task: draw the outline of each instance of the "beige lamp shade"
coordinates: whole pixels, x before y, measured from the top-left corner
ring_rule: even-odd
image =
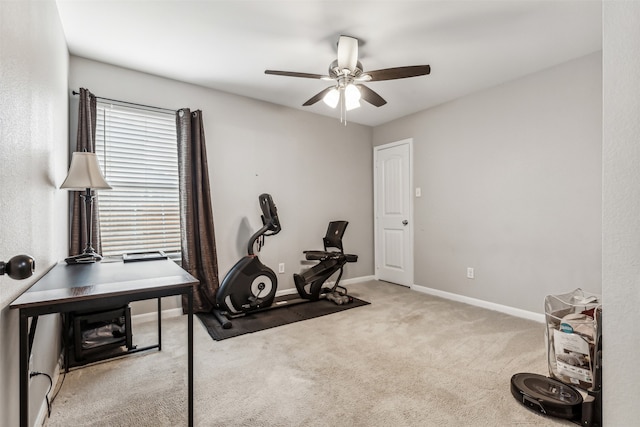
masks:
[[[112,188],[106,181],[100,168],[96,153],[82,152],[73,152],[71,163],[66,179],[59,188],[71,190],[100,189],[110,189]]]

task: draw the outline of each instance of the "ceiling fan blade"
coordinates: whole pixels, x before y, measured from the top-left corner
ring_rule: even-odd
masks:
[[[297,77],[317,79],[329,78],[328,76],[324,75],[308,73],[294,72],[285,71],[271,70],[265,70],[265,74],[274,75],[293,77]]]
[[[372,78],[367,81],[378,81],[398,79],[420,76],[430,74],[430,65],[417,65],[415,66],[396,67],[364,72]]]
[[[334,86],[330,86],[312,97],[303,104],[303,106],[309,106],[314,104],[323,99],[326,94],[331,90],[335,87]]]
[[[388,103],[380,95],[371,89],[366,86],[360,84],[358,87],[360,89],[361,97],[364,100],[377,107],[379,107]]]
[[[338,66],[340,70],[347,69],[351,72],[353,72],[357,66],[358,56],[358,40],[352,37],[346,36],[340,36],[338,43]]]

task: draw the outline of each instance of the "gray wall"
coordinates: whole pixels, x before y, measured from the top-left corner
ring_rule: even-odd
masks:
[[[623,2],[604,2],[603,13],[604,38],[603,43],[604,110],[603,119],[603,288],[604,311],[603,318],[603,350],[605,365],[603,380],[604,400],[604,426],[627,426],[638,425],[640,410],[637,400],[640,383],[640,371],[637,366],[640,349],[640,256],[640,63],[640,2]]]
[[[68,54],[55,3],[49,0],[38,2],[0,2],[0,260],[5,261],[17,254],[24,253],[32,255],[36,261],[36,274],[30,279],[16,281],[3,274],[0,279],[0,426],[18,426],[19,393],[18,370],[18,312],[7,307],[14,299],[67,252],[67,191],[57,189],[67,174],[67,98]],[[33,369],[53,374],[59,348],[58,317],[47,316],[40,319],[33,349]],[[33,420],[40,409],[49,385],[48,380],[43,376],[31,379],[30,407]]]
[[[67,165],[67,82],[67,54],[54,3],[0,2],[0,101],[2,125],[0,131],[0,180],[3,184],[0,196],[0,259],[5,260],[17,253],[30,252],[38,261],[37,276],[66,254],[66,193],[55,189],[65,176]],[[640,230],[638,223],[640,196],[637,191],[640,154],[638,150],[640,106],[637,95],[640,91],[638,80],[638,52],[640,4],[629,2],[605,2],[604,7],[604,122],[602,195],[605,201],[603,205],[602,290],[606,305],[605,340],[605,420],[605,425],[633,425],[640,416],[640,410],[635,401],[640,372],[635,368],[633,355],[640,351],[637,326],[640,322],[638,280]],[[575,100],[599,90],[587,88],[572,95],[566,92],[579,82],[585,83],[598,79],[588,70],[573,70],[576,81],[570,80],[564,89],[553,77],[571,63],[521,80],[471,96],[406,119],[406,129],[400,126],[401,121],[375,129],[373,139],[378,144],[414,136],[417,173],[416,185],[423,187],[423,197],[416,206],[416,219],[423,217],[422,227],[416,227],[416,243],[422,237],[426,239],[429,221],[441,220],[442,214],[430,219],[440,206],[428,203],[427,190],[433,193],[435,185],[465,190],[457,174],[443,171],[435,165],[435,155],[442,154],[441,160],[462,174],[462,178],[468,183],[467,169],[476,170],[476,176],[481,178],[478,163],[490,163],[492,155],[502,159],[508,144],[530,139],[526,136],[530,131],[539,137],[543,149],[549,149],[545,139],[552,138],[559,145],[556,149],[562,152],[573,152],[556,134],[567,136],[563,121],[572,117],[576,108],[584,113],[581,124],[593,138],[603,116],[582,110]],[[279,140],[273,135],[279,132],[291,147],[303,123],[336,139],[337,131],[330,122],[320,122],[287,109],[262,104],[219,93],[212,97],[211,106],[198,96],[199,88],[186,89],[182,84],[174,84],[185,89],[184,98],[162,98],[170,95],[148,88],[153,77],[133,73],[121,88],[118,82],[81,81],[100,95],[133,100],[176,109],[185,105],[202,108],[206,117],[214,114],[220,119],[216,126],[207,121],[209,145],[214,134],[225,136],[227,141],[239,141],[232,132],[234,127],[242,129],[251,124],[242,118],[243,107],[250,113],[247,117],[257,121],[275,118],[281,120],[282,131],[272,123],[264,124],[269,131],[269,141]],[[7,305],[38,277],[19,282],[0,276],[0,425],[16,425],[18,404],[17,353],[17,314],[8,310]],[[477,153],[482,157],[465,160],[466,151],[473,140],[491,143],[491,128],[482,124],[483,120],[498,120],[500,113],[517,121],[515,125],[503,119],[494,125],[507,128],[512,136],[494,151]],[[56,358],[49,350],[58,346],[53,327],[55,322],[45,322],[49,327],[40,324],[36,342],[36,369],[51,370]],[[227,269],[243,249],[238,233],[243,215],[238,214],[225,220],[226,236],[217,223],[218,239],[236,237],[237,243],[229,250],[235,253],[221,256],[221,270]],[[593,258],[589,273],[577,271],[570,274],[562,267],[554,267],[559,276],[576,277],[566,281],[568,289],[584,279],[586,288],[598,288],[593,278],[598,276],[599,260],[597,255],[588,255],[598,250],[590,248],[581,252],[583,258]],[[455,130],[449,149],[436,139],[443,131],[432,135],[421,122],[430,122],[437,130],[439,118],[454,127],[471,127],[478,130],[467,138],[455,135],[464,130]],[[460,289],[481,299],[486,296],[471,293],[469,286],[485,286],[479,281],[486,273],[484,265],[493,265],[481,255],[501,248],[497,246],[476,248],[482,262],[466,257],[475,265],[478,279],[466,288],[456,288],[459,274],[457,268],[452,286],[441,288],[453,292]],[[575,149],[580,158],[567,164],[567,170],[582,171],[594,162],[594,142],[585,134],[586,143]],[[595,179],[589,174],[588,185],[570,198],[571,202],[579,195],[582,208],[574,220],[582,224],[594,208],[592,185]],[[529,283],[529,276],[539,277],[538,267],[530,260],[529,270],[522,270],[524,275],[509,281],[512,286],[500,293],[511,294],[525,278],[530,290],[547,282]],[[555,101],[545,105],[531,104],[530,117],[524,110],[522,96],[510,96],[504,88],[508,88],[535,101],[539,90]],[[321,220],[312,218],[305,225],[318,228],[304,235],[296,250],[317,244],[318,238],[314,235],[324,233],[324,225],[315,224]],[[255,196],[241,195],[234,210],[245,209],[249,225],[256,226],[255,211],[249,216],[248,211],[255,208]],[[243,151],[254,169],[266,167],[252,157],[251,147],[258,149],[262,128],[250,132],[254,139]],[[475,211],[486,216],[486,209],[473,194],[464,191],[460,196],[471,197],[471,203],[461,203],[464,210]],[[442,247],[426,243],[421,253],[427,256],[460,249],[453,245]],[[40,405],[46,385],[33,382],[32,408]],[[284,205],[289,210],[290,201],[280,199],[271,186],[267,191],[273,191],[283,216],[283,224],[293,232],[296,226],[287,225]],[[583,229],[589,236],[574,236],[591,248],[595,244],[592,229],[600,227],[599,223]],[[513,153],[511,158],[494,162],[497,168],[506,163],[521,165],[525,171],[532,166],[523,159],[518,160]],[[228,201],[233,195],[233,190],[226,193],[214,184],[214,199]],[[457,118],[454,109],[468,110],[466,103],[477,104],[479,108],[472,115],[468,111]],[[416,277],[416,283],[425,286],[437,287],[441,281]],[[547,156],[549,172],[558,179],[558,172],[553,156]],[[536,295],[530,305],[522,308],[540,311],[540,300]],[[580,60],[591,64],[597,75],[598,58],[588,57]],[[534,187],[528,196],[540,200],[545,194]],[[362,271],[350,271],[353,276],[372,273],[372,263]],[[224,166],[224,156],[214,146],[210,151],[220,155],[215,164]],[[551,206],[562,212],[566,209],[564,202],[557,200]],[[552,89],[534,83],[536,79],[548,79]],[[521,220],[535,220],[526,210],[520,210]],[[520,178],[525,185],[532,179],[511,171],[515,179]],[[234,178],[249,180],[243,171],[234,171]],[[498,189],[508,190],[509,182],[501,183],[494,179]],[[112,85],[111,93],[99,93],[104,84]],[[558,120],[545,113],[547,107],[558,113]],[[350,123],[346,131],[358,133],[369,131],[354,129]],[[522,249],[514,239],[513,251],[517,253]],[[426,179],[437,172],[438,183]],[[521,114],[513,114],[507,109],[510,104]],[[298,206],[300,214],[314,209]],[[464,160],[464,170],[455,162],[458,158]],[[310,185],[305,196],[314,192],[316,186]],[[465,139],[470,140],[457,149],[455,145]],[[489,221],[477,215],[479,225]],[[76,77],[71,87],[75,88],[81,83]],[[315,199],[310,197],[305,201],[313,207]],[[286,125],[299,129],[290,134]],[[216,205],[216,212],[225,209],[225,205]],[[507,193],[515,197],[521,194],[513,190]],[[502,205],[509,212],[517,207]],[[506,272],[510,277],[515,275],[513,269]],[[503,214],[495,210],[491,212],[503,218]],[[542,251],[528,248],[535,255]],[[226,100],[231,111],[225,112]],[[539,202],[533,207],[548,206]],[[260,169],[260,173],[268,175],[268,171]],[[237,151],[243,150],[240,140]],[[527,297],[518,296],[518,303]],[[138,97],[138,85],[143,88]],[[518,197],[519,204],[527,202]],[[448,196],[440,194],[445,202]],[[494,225],[500,232],[499,223]],[[436,144],[432,151],[430,143]]]
[[[415,284],[421,286],[538,313],[542,312],[544,296],[572,290],[578,287],[597,293],[601,292],[601,186],[602,92],[601,53],[599,52],[561,65],[374,128],[373,144],[377,145],[408,138],[414,141],[414,186],[422,188],[422,197],[414,199]],[[475,280],[466,279],[466,267],[475,267]]]
[[[185,107],[203,110],[220,274],[221,278],[246,251],[248,239],[261,225],[258,196],[265,192],[272,194],[282,223],[282,232],[267,239],[261,254],[262,261],[277,271],[278,262],[285,262],[286,273],[278,275],[280,290],[294,288],[292,274],[301,270],[302,250],[321,248],[328,221],[344,218],[350,222],[344,240],[346,251],[360,255],[358,262],[345,267],[345,279],[373,275],[372,198],[372,171],[371,128],[351,123],[345,127],[338,120],[175,81],[72,56],[70,63],[69,89],[86,87],[98,96],[173,109]]]

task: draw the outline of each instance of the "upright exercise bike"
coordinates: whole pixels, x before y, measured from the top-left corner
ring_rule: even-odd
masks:
[[[253,234],[248,242],[247,255],[240,259],[231,269],[223,280],[216,294],[216,307],[232,316],[236,316],[266,308],[272,305],[277,289],[277,278],[273,270],[263,264],[254,252],[254,246],[257,241],[260,247],[264,244],[264,237],[278,234],[282,229],[278,218],[277,209],[270,194],[263,194],[259,196],[259,201],[262,212],[263,227]]]
[[[259,196],[263,226],[252,235],[248,243],[247,254],[234,265],[224,278],[216,294],[216,309],[213,310],[213,314],[225,329],[232,327],[230,319],[254,312],[327,298],[338,304],[350,302],[351,298],[346,296],[346,289],[338,285],[345,262],[357,262],[357,255],[348,255],[343,253],[341,239],[348,223],[344,220],[330,223],[325,239],[325,251],[305,251],[307,260],[315,260],[319,263],[300,274],[294,274],[294,280],[299,297],[295,298],[280,299],[274,304],[277,288],[277,277],[273,271],[262,263],[254,252],[256,241],[260,248],[264,242],[264,237],[278,234],[281,230],[276,206],[269,194],[263,194]],[[323,288],[323,283],[337,271],[341,272],[332,288]],[[327,247],[338,247],[340,251],[327,252]]]

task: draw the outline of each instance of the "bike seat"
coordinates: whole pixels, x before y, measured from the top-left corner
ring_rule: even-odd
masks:
[[[343,259],[347,262],[357,262],[358,258],[358,255],[352,254],[345,254],[340,252],[334,251],[325,251],[313,250],[311,251],[304,251],[305,256],[306,260],[316,260],[321,261],[329,259]]]
[[[311,250],[309,251],[304,251],[305,256],[306,260],[316,260],[321,261],[329,259],[340,259],[346,256],[340,252],[334,251],[329,251]]]

